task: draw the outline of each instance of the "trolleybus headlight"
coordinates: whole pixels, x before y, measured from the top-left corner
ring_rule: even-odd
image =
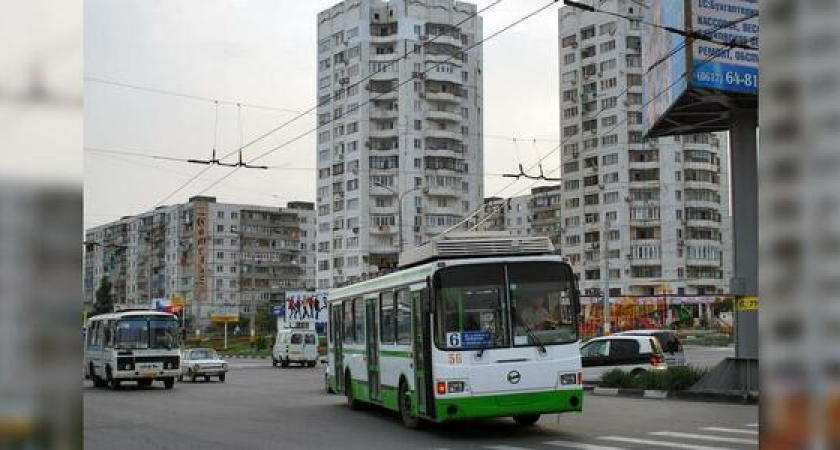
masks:
[[[576,373],[565,373],[560,375],[560,379],[561,385],[572,385],[577,384],[578,374]]]
[[[165,369],[168,370],[172,368],[172,364],[171,362],[167,362],[165,365]]]
[[[465,390],[465,382],[461,381],[449,381],[447,384],[447,391],[450,393],[463,393]]]

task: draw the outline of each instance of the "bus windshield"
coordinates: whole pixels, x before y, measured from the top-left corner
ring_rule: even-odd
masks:
[[[145,349],[149,347],[149,331],[148,320],[144,317],[134,317],[125,319],[118,321],[116,326],[115,343],[115,347],[120,348],[141,349]]]
[[[572,275],[565,264],[528,262],[508,264],[508,274],[510,298],[513,314],[514,345],[543,345],[573,342],[577,340],[574,313],[572,302],[574,297]]]
[[[508,336],[504,310],[504,273],[502,264],[483,264],[447,267],[436,273],[438,293],[437,328],[437,340],[440,345],[447,348],[491,348],[508,346]]]
[[[435,274],[435,287],[437,295],[436,324],[436,340],[439,347],[447,349],[470,349],[511,347],[511,338],[513,346],[540,346],[575,342],[577,338],[574,303],[574,277],[567,265],[553,262],[523,262],[503,264],[484,264],[453,266],[441,269]]]
[[[178,347],[178,324],[176,320],[168,317],[145,317],[139,316],[120,319],[117,323],[114,343],[116,348],[139,349],[170,349]]]

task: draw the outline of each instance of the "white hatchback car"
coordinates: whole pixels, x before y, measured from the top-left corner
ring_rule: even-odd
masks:
[[[657,338],[652,336],[634,336],[615,335],[595,338],[584,344],[581,348],[581,358],[584,383],[594,383],[600,380],[601,376],[610,370],[617,369],[636,374],[651,370],[662,370],[666,369],[664,354]]]
[[[181,374],[178,378],[181,382],[186,376],[190,381],[195,382],[197,378],[202,377],[205,381],[209,381],[211,377],[217,377],[221,383],[225,381],[228,368],[227,362],[223,360],[217,355],[216,351],[210,348],[195,348],[193,349],[185,350],[181,359]]]

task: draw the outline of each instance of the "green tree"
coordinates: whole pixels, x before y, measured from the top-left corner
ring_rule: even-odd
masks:
[[[113,296],[111,292],[112,284],[107,276],[103,276],[100,281],[100,284],[95,293],[95,302],[93,306],[93,314],[100,314],[113,312],[114,304]]]

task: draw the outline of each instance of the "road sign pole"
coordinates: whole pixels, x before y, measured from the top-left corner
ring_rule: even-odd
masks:
[[[224,350],[227,350],[228,344],[228,323],[226,320],[224,323],[224,342],[223,344]]]

